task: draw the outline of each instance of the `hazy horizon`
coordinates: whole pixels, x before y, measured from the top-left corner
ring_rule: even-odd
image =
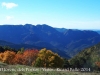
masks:
[[[22,0],[0,0],[0,10],[3,10],[0,13],[0,25],[7,24],[12,24],[16,25],[23,24],[31,24],[35,25],[40,24],[45,24],[49,25],[53,27],[61,28],[76,29],[89,29],[93,30],[94,29],[99,30],[100,28],[100,7],[100,0]]]
[[[53,27],[53,28],[62,28],[62,29],[73,29],[73,30],[93,30],[93,31],[99,31],[100,29],[78,29],[78,28],[53,27],[54,26],[48,25],[49,26]],[[2,25],[26,25],[26,24],[2,24]],[[37,25],[44,25],[44,24],[37,24]],[[36,26],[35,24],[34,26]],[[1,24],[0,24],[1,27]],[[33,25],[33,24],[30,24]],[[47,25],[47,24],[46,24]]]

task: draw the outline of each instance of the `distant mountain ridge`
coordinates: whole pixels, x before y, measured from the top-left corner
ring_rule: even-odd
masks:
[[[15,44],[24,44],[28,45],[35,46],[43,48],[54,49],[54,51],[60,53],[60,55],[67,57],[66,56],[68,55],[72,57],[73,56],[79,52],[83,49],[91,46],[100,42],[100,36],[97,32],[85,30],[86,31],[77,30],[67,29],[63,29],[63,32],[58,31],[57,29],[52,27],[45,24],[41,25],[36,25],[26,24],[24,25],[0,25],[0,40],[2,40],[14,43]]]

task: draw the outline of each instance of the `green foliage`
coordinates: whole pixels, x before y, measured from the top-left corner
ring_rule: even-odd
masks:
[[[14,51],[16,50],[8,46],[4,46],[3,48],[6,52],[6,50]]]
[[[63,68],[66,68],[71,67],[69,62],[68,59],[64,58],[64,61]]]
[[[11,51],[18,52],[16,50],[8,46],[0,46],[0,52],[4,52],[8,50]]]
[[[23,53],[25,49],[24,48],[23,46],[20,50],[21,50],[21,53]]]
[[[82,57],[75,57],[77,58],[72,58],[70,61],[71,68],[72,67],[76,68],[75,67],[79,68],[83,67],[83,66],[86,62],[86,60]]]
[[[91,68],[92,71],[96,69],[96,67],[95,62],[96,62],[100,61],[100,44],[98,44],[96,45],[91,47],[84,50],[71,59],[68,61],[70,61],[70,65],[73,67],[87,67]]]
[[[24,51],[25,50],[24,47],[23,47],[19,49],[17,53],[18,53],[22,54]]]
[[[36,59],[36,61],[34,65],[36,67],[44,67],[43,62],[39,57]]]

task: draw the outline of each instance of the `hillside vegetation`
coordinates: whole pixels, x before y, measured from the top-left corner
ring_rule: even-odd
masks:
[[[51,51],[52,50],[48,50],[45,48],[40,50],[32,49],[28,49],[26,50],[22,49],[17,52],[16,52],[12,50],[5,50],[5,51],[0,53],[0,61],[4,63],[16,65],[17,64],[25,65],[37,67],[44,67],[48,68],[51,67],[49,68],[63,67],[64,59],[63,61],[63,57],[62,59],[58,54]]]
[[[63,28],[63,29],[58,28],[58,29],[45,24],[41,25],[36,25],[27,24],[23,25],[0,25],[0,41],[3,43],[0,43],[0,45],[5,46],[5,45],[8,46],[12,47],[16,49],[23,47],[26,48],[31,48],[33,47],[38,49],[45,48],[52,50],[54,52],[59,54],[60,56],[69,58],[74,56],[79,52],[85,48],[92,46],[100,42],[100,34],[96,33],[98,32],[87,30],[79,30],[67,29]]]
[[[85,49],[78,54],[74,57],[71,59],[70,60],[70,64],[74,66],[72,67],[87,67],[92,68],[90,69],[95,71],[96,70],[100,71],[100,43],[98,44],[93,46],[89,48]]]
[[[0,67],[8,71],[1,71],[0,73],[3,75],[8,74],[6,75],[11,75],[15,74],[20,75],[33,75],[31,74],[40,75],[45,75],[43,74],[48,75],[81,75],[79,74],[84,75],[99,75],[100,73],[100,44],[98,44],[96,45],[91,47],[84,50],[78,54],[74,57],[70,59],[69,60],[61,57],[56,53],[52,52],[51,50],[47,50],[46,48],[40,50],[34,49],[23,50],[25,49],[23,48],[22,48],[18,51],[16,51],[11,48],[6,48],[5,46],[5,50],[4,52],[3,50],[0,54],[0,62],[3,62],[1,63],[0,63]],[[32,71],[34,70],[30,71],[32,72],[28,71],[30,70],[26,71],[26,67],[28,69],[35,69],[35,70],[37,71]],[[58,72],[57,68],[61,69]],[[4,48],[1,47],[1,49],[4,49]],[[43,69],[44,67],[45,69],[44,71]],[[45,70],[49,69],[48,71]],[[8,49],[10,50],[6,50],[6,49]],[[14,69],[13,71],[11,70]],[[38,70],[37,70],[36,69],[40,69]],[[77,71],[76,69],[77,67]],[[18,70],[19,69],[21,70]],[[18,71],[15,71],[16,70]]]
[[[100,75],[100,73],[88,72],[78,72],[64,71],[58,71],[55,69],[52,70],[54,71],[46,71],[42,69],[46,69],[45,68],[41,69],[43,68],[36,68],[31,66],[19,65],[10,65],[0,62],[0,67],[4,69],[5,67],[5,72],[4,70],[0,71],[0,75]],[[35,70],[32,70],[33,69]]]

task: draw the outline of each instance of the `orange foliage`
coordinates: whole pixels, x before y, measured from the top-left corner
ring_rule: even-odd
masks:
[[[18,53],[16,54],[15,52],[11,51],[5,51],[4,53],[0,53],[0,61],[5,63],[12,64],[20,64],[24,65],[22,64],[27,65],[34,65],[32,64],[36,62],[35,61],[38,55],[38,50],[32,50],[34,49],[30,50],[26,50],[22,53]]]
[[[0,57],[1,57],[1,61],[5,63],[12,64],[14,58],[16,53],[12,51],[4,51],[6,52],[2,53]]]
[[[0,53],[0,60],[2,63],[4,55],[3,53]]]
[[[38,50],[25,50],[23,53],[23,61],[24,59],[23,64],[26,65],[32,65],[33,61],[34,63],[36,59],[38,54]]]
[[[98,66],[100,69],[100,62],[95,62],[96,66]]]
[[[18,53],[14,56],[16,57],[13,59],[13,64],[23,64],[23,54]]]

